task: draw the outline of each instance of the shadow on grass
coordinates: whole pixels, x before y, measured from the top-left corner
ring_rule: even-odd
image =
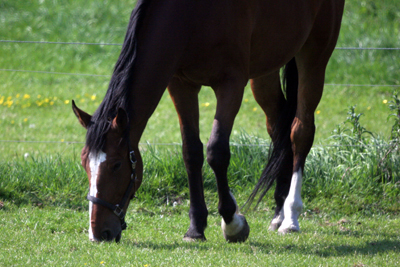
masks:
[[[131,240],[123,242],[128,246],[132,246],[136,248],[143,249],[143,248],[155,250],[170,250],[172,251],[178,249],[188,249],[199,250],[203,250],[205,251],[210,249],[210,245],[207,245],[207,241],[196,241],[183,243],[179,242],[161,243],[157,243],[149,241],[150,242],[136,242]]]
[[[315,255],[320,257],[345,256],[357,254],[366,255],[374,255],[382,253],[393,252],[400,252],[400,241],[394,241],[385,239],[380,241],[370,242],[358,245],[338,245],[332,244],[322,248],[317,246],[313,247],[309,244],[305,245],[298,245],[288,244],[287,246],[283,246],[275,247],[271,248],[271,245],[267,245],[259,242],[250,242],[250,245],[255,247],[263,251],[270,251],[272,250],[276,253],[286,253],[310,255]]]
[[[400,241],[385,240],[366,243],[358,245],[329,245],[323,248],[317,247],[313,247],[309,244],[303,245],[297,245],[289,244],[285,246],[277,246],[270,244],[249,241],[246,246],[237,247],[236,245],[220,244],[222,250],[232,250],[237,252],[239,250],[243,253],[251,255],[254,253],[254,250],[261,252],[269,253],[271,251],[278,254],[295,254],[312,255],[320,257],[337,257],[357,254],[366,255],[376,255],[382,253],[395,252],[400,253]],[[165,242],[137,242],[129,240],[124,242],[127,246],[131,246],[140,249],[144,248],[154,250],[166,250],[173,251],[178,249],[206,251],[210,249],[210,243],[201,241],[184,243],[178,242],[173,242],[169,243]]]

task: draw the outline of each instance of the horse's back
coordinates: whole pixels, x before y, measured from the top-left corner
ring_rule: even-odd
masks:
[[[301,50],[315,28],[319,34],[323,32],[329,34],[340,26],[340,20],[345,0],[328,0],[300,1],[296,0],[274,1],[248,0],[250,1],[210,1],[201,5],[204,11],[198,11],[199,16],[196,20],[194,33],[179,66],[177,75],[200,84],[210,85],[222,75],[236,67],[238,72],[247,73],[249,79],[275,71],[283,66]]]

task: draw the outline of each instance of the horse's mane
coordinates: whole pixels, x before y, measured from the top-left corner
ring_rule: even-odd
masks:
[[[112,119],[114,119],[119,108],[123,108],[127,112],[129,117],[130,106],[129,91],[129,85],[132,80],[132,70],[136,60],[136,48],[137,44],[136,33],[144,17],[144,12],[150,1],[151,0],[138,0],[136,7],[132,12],[120,55],[114,69],[105,97],[100,105],[93,115],[92,119],[87,131],[86,138],[86,145],[90,151],[96,153],[101,150],[102,150],[105,144],[105,135],[110,128]]]

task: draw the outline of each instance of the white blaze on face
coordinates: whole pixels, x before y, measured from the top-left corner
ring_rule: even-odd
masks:
[[[106,155],[104,152],[100,151],[96,154],[90,153],[89,155],[90,177],[90,184],[89,195],[95,197],[97,197],[97,180],[99,169],[100,164],[106,160]],[[89,238],[92,242],[98,240],[94,237],[91,225],[91,219],[93,207],[93,203],[89,200]]]
[[[283,211],[284,209],[284,219],[278,231],[284,233],[291,231],[300,231],[298,220],[298,218],[302,210],[303,204],[301,197],[302,179],[302,169],[300,168],[297,172],[293,173],[289,192],[284,204]]]

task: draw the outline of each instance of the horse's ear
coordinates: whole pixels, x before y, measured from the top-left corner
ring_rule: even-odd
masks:
[[[72,108],[74,113],[83,127],[87,129],[88,126],[91,120],[92,116],[85,112],[79,109],[75,104],[74,100],[72,100]]]
[[[119,108],[116,116],[113,121],[113,127],[117,128],[120,133],[123,133],[126,129],[128,127],[129,121],[128,115],[124,109],[123,108]]]

